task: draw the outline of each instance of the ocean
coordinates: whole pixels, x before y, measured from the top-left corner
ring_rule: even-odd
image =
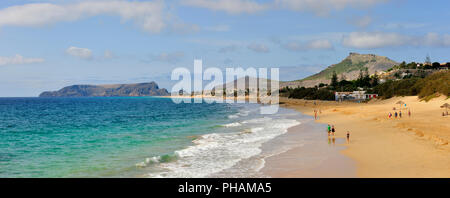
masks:
[[[148,97],[90,97],[86,98],[0,98],[0,177],[115,177],[264,177],[259,171],[264,165],[264,158],[284,151],[289,148],[278,147],[269,152],[263,152],[261,148],[263,144],[287,132],[288,128],[299,124],[300,113],[293,110],[280,108],[278,114],[264,115],[259,113],[259,104],[200,103],[180,104],[173,103],[170,98]]]

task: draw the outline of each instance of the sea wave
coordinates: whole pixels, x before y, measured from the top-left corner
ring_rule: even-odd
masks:
[[[228,116],[229,119],[235,119],[241,117],[245,117],[249,115],[252,111],[250,110],[240,110],[238,113],[231,115]]]
[[[175,151],[174,156],[177,156],[177,160],[172,161],[169,163],[160,163],[156,164],[165,171],[149,173],[148,177],[206,177],[232,167],[242,160],[258,155],[261,151],[262,144],[282,134],[287,132],[287,129],[301,123],[293,119],[282,118],[278,119],[273,119],[269,117],[253,118],[240,122],[239,130],[225,133],[212,133],[203,135],[193,141],[193,145],[181,150]],[[264,166],[264,162],[255,168],[260,169]],[[236,124],[230,123],[230,126]],[[152,158],[149,162],[153,162]],[[161,160],[155,160],[159,162]]]
[[[238,122],[232,122],[234,123],[225,124],[221,126],[228,127],[235,127],[243,125],[242,124]]]
[[[135,166],[139,168],[143,168],[148,166],[161,163],[165,163],[175,161],[178,157],[178,156],[174,154],[175,155],[169,155],[155,156],[148,158],[145,159],[145,161],[137,163]]]

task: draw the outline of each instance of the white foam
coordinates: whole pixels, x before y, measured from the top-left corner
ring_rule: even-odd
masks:
[[[249,115],[249,113],[253,112],[249,110],[240,110],[239,112],[233,115],[229,115],[228,118],[231,119],[235,119],[241,117],[245,117]]]
[[[246,110],[242,110],[238,113],[236,114],[242,117],[248,116],[250,112],[251,111]]]
[[[146,158],[144,162],[140,162],[136,164],[136,167],[141,168],[147,167],[147,166],[151,164],[155,164],[160,162],[161,158],[160,156],[153,156],[155,157],[147,158]]]
[[[228,118],[230,119],[234,119],[240,117],[237,115],[229,115]]]
[[[287,129],[300,123],[296,120],[283,118],[274,120],[268,116],[263,118],[256,118],[245,121],[245,122],[250,128],[251,133],[243,133],[240,131],[225,133],[214,133],[203,135],[199,138],[193,141],[194,145],[182,150],[174,152],[180,157],[176,161],[168,163],[163,163],[157,164],[166,171],[155,173],[150,173],[148,177],[207,177],[213,174],[232,167],[240,161],[251,157],[257,155],[261,152],[261,145],[265,142],[287,132]],[[257,169],[261,169],[265,164],[263,159]]]
[[[227,127],[234,127],[243,125],[238,122],[233,122],[235,123],[231,123],[222,125],[222,126]]]
[[[246,124],[249,123],[253,123],[253,124],[257,123],[261,123],[268,122],[272,120],[272,118],[268,117],[264,117],[260,118],[257,118],[244,121],[242,123]]]

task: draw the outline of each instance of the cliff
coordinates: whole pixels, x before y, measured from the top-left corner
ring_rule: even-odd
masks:
[[[167,90],[163,88],[161,90],[155,82],[151,82],[149,83],[127,84],[101,85],[74,85],[63,88],[57,91],[49,91],[41,93],[38,97],[102,97],[125,96],[165,96],[170,95]]]

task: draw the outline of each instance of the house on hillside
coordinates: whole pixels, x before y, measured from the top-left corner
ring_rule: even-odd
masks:
[[[366,91],[354,91],[352,92],[335,92],[335,100],[340,102],[345,101],[360,101],[367,100],[378,97],[378,94],[367,94]]]

